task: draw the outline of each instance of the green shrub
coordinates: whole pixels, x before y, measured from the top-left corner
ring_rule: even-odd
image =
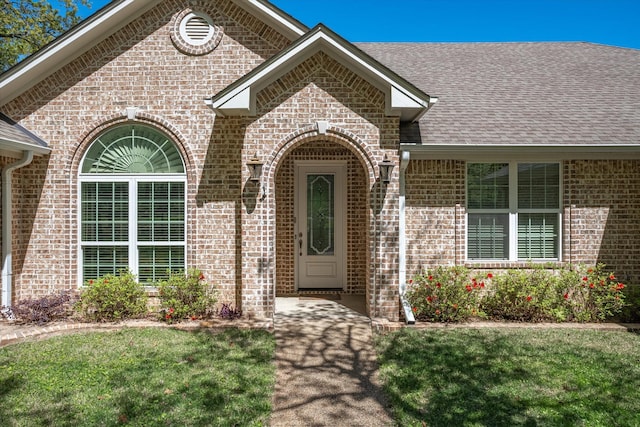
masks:
[[[591,322],[602,321],[621,313],[625,305],[624,284],[618,281],[613,273],[604,271],[605,265],[599,264],[593,267],[578,266],[574,269],[567,269],[562,272],[561,280],[564,291],[563,297],[570,314],[571,319],[580,322]]]
[[[625,305],[619,314],[614,316],[619,322],[640,323],[640,285],[630,285],[624,289],[625,297]]]
[[[139,317],[147,312],[147,295],[142,285],[137,282],[134,275],[128,271],[123,271],[116,275],[106,275],[96,280],[89,280],[82,291],[77,307],[86,318],[96,321],[114,321]]]
[[[162,318],[169,322],[178,321],[188,318],[194,319],[211,317],[215,312],[215,305],[217,301],[217,293],[214,287],[206,282],[203,275],[199,269],[190,269],[185,273],[171,273],[168,279],[157,283],[161,308]]]
[[[548,321],[565,321],[567,317],[567,310],[560,291],[560,281],[553,270],[549,270],[542,266],[532,266],[526,269],[520,270],[511,269],[504,273],[498,274],[494,277],[492,287],[481,303],[482,310],[491,318],[495,319],[533,322]]]
[[[445,267],[439,266],[413,278],[408,285],[406,296],[415,316],[419,320],[449,322],[458,322],[467,320],[473,316],[480,316],[483,314],[478,309],[478,301],[485,286],[485,280],[490,280],[491,275],[487,277],[471,277],[470,270],[460,266]]]

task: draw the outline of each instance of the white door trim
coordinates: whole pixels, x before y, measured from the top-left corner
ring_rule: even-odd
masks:
[[[295,290],[309,289],[346,289],[347,242],[347,161],[295,161],[294,208],[295,215],[294,234],[295,241],[294,252]],[[325,279],[318,279],[312,283],[303,271],[307,271],[308,264],[304,261],[310,261],[310,257],[301,254],[306,246],[306,238],[307,234],[305,217],[306,207],[306,182],[305,176],[310,173],[327,174],[334,174],[335,198],[334,212],[335,220],[335,257],[336,265],[333,279],[329,276]]]

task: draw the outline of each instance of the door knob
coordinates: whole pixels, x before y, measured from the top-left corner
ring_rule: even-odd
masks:
[[[299,234],[298,245],[299,243],[299,255],[302,256],[302,248],[303,242],[302,237],[303,235],[301,231]]]

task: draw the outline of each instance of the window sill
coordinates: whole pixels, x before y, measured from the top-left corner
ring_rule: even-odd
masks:
[[[540,267],[540,266],[552,269],[565,267],[568,263],[557,260],[514,261],[502,260],[497,260],[493,261],[487,260],[489,261],[465,261],[464,266],[471,269],[527,269],[533,266]]]

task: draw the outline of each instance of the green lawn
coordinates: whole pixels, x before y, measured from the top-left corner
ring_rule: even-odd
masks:
[[[0,348],[0,423],[4,426],[138,425],[143,426],[258,426],[268,424],[275,376],[273,361],[275,341],[269,332],[231,329],[215,334],[203,331],[189,332],[165,328],[151,328],[92,333],[81,333]],[[522,329],[469,329],[425,330],[409,329],[376,338],[382,377],[399,426],[640,426],[640,335],[629,333],[526,328]]]
[[[217,334],[205,332],[188,332],[165,328],[127,329],[116,332],[84,333],[13,345],[0,349],[0,424],[4,426],[75,426],[82,425],[101,426],[127,425],[152,426],[253,426],[267,424],[270,414],[275,375],[273,361],[275,342],[273,336],[267,332],[230,329]]]
[[[640,426],[640,335],[627,332],[611,332],[580,330],[526,329],[491,329],[405,330],[377,338],[381,374],[399,426]]]

